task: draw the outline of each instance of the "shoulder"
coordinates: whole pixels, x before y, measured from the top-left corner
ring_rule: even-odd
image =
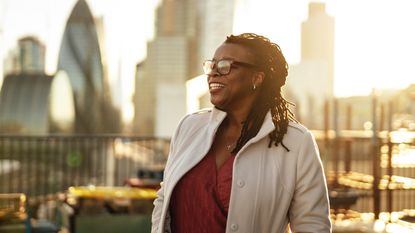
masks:
[[[205,108],[189,114],[189,115],[197,117],[204,117],[208,116],[212,113],[212,109],[210,108]]]
[[[287,132],[284,136],[283,142],[291,149],[289,150],[293,149],[293,151],[295,151],[299,150],[301,146],[311,140],[312,141],[314,140],[310,130],[308,128],[301,124],[296,122],[289,122],[288,129],[287,127]]]
[[[209,121],[211,114],[212,110],[210,109],[204,109],[197,111],[186,115],[182,118],[179,124],[178,129],[180,132],[187,132],[196,130],[202,127],[202,126],[206,126]]]
[[[295,134],[306,134],[310,132],[305,126],[300,123],[296,122],[294,122],[290,121],[288,127],[287,131]]]
[[[183,120],[185,124],[201,122],[205,122],[210,118],[212,110],[210,109],[202,109],[195,112],[187,114],[184,118]]]

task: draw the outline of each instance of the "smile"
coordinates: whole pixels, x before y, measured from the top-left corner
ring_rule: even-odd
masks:
[[[209,89],[212,90],[221,89],[219,88],[224,88],[225,86],[225,85],[218,83],[210,83],[209,85]]]

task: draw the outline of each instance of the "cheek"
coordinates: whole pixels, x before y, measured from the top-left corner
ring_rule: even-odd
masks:
[[[233,86],[228,89],[223,93],[222,98],[226,99],[226,101],[230,101],[231,102],[236,101],[247,98],[248,97],[252,94],[250,89],[245,85],[239,85],[237,86]]]
[[[251,83],[247,82],[239,82],[241,83],[237,83],[239,84],[233,88],[233,91],[238,93],[242,95],[245,95],[252,94],[252,88],[253,88]]]

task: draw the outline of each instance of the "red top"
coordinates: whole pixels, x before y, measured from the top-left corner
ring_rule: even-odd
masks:
[[[232,182],[232,175],[233,163],[235,156],[230,156],[219,169],[216,169],[216,163],[215,154],[208,152],[208,154],[193,168],[183,176],[174,189],[171,199],[170,206],[171,225],[172,233],[224,233],[226,230],[226,225]]]

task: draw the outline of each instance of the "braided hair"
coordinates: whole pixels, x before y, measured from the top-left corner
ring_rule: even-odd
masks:
[[[240,136],[232,153],[236,153],[252,138],[258,134],[267,113],[270,111],[272,116],[272,120],[275,126],[275,130],[269,134],[270,141],[268,147],[280,144],[288,151],[290,150],[283,143],[283,137],[287,132],[287,128],[290,120],[296,122],[294,115],[288,107],[293,104],[284,99],[281,93],[281,87],[285,84],[288,73],[288,65],[279,46],[271,41],[267,38],[253,33],[245,33],[238,35],[232,35],[228,36],[224,43],[238,44],[248,49],[254,56],[255,62],[260,71],[264,72],[265,76],[257,97],[243,125]]]

